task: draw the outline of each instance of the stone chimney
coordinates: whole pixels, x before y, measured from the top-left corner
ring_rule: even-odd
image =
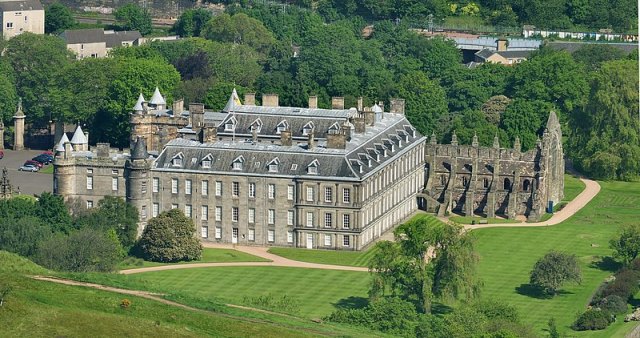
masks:
[[[292,142],[291,131],[287,129],[280,132],[282,133],[280,135],[281,139],[281,145],[284,146],[292,146]]]
[[[278,94],[263,94],[262,99],[262,106],[269,107],[278,107],[279,105],[279,98]]]
[[[327,134],[327,142],[326,147],[332,149],[345,149],[346,147],[346,136],[340,131],[332,131]]]
[[[375,125],[375,114],[374,112],[370,110],[366,110],[365,112],[364,110],[364,121],[366,125],[373,126]]]
[[[341,127],[342,131],[342,134],[344,134],[346,142],[351,140],[351,126],[349,125],[345,122]]]
[[[72,153],[72,146],[70,142],[65,142],[64,147],[64,159],[70,159],[72,156],[71,151]]]
[[[312,109],[317,109],[318,107],[318,97],[316,96],[309,96],[308,103],[309,108]]]
[[[363,102],[363,98],[361,95],[359,98],[358,96],[357,103],[357,111],[360,112],[362,111],[364,106]]]
[[[308,140],[307,145],[308,145],[307,149],[310,149],[308,150],[315,148],[314,130],[313,129],[309,132],[308,136]]]
[[[258,139],[258,135],[257,128],[252,128],[252,143],[255,144],[257,143]]]
[[[172,107],[173,115],[175,116],[179,116],[183,113],[184,109],[184,100],[182,99],[178,99],[173,101]]]
[[[84,147],[82,147],[84,151],[89,151],[89,134],[86,130],[84,133],[86,141],[86,143],[82,146]]]
[[[497,39],[496,42],[497,43],[496,48],[498,52],[507,51],[508,47],[508,40],[503,38],[499,38],[501,39]]]
[[[211,143],[216,141],[217,139],[217,130],[215,126],[205,126],[205,127],[201,129],[199,136],[199,141],[202,143]]]
[[[405,112],[405,101],[406,100],[402,99],[395,98],[390,100],[390,113],[403,114],[404,116]]]
[[[366,123],[365,122],[365,118],[363,117],[358,116],[353,119],[355,133],[361,134],[365,132],[366,126],[365,128]]]
[[[110,144],[108,143],[97,143],[96,145],[96,149],[97,157],[100,158],[109,158],[109,154]]]
[[[343,110],[344,108],[344,97],[332,97],[332,109],[336,109]]]
[[[191,118],[192,126],[192,128],[202,128],[204,125],[204,104],[198,103],[191,103],[193,104],[189,104],[189,110]]]
[[[246,93],[244,96],[244,105],[255,105],[255,93]]]

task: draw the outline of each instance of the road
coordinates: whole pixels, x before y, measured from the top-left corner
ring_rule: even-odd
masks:
[[[6,167],[8,171],[9,180],[13,187],[14,192],[20,192],[21,194],[38,195],[45,191],[52,192],[53,182],[52,174],[41,173],[23,172],[17,170],[24,162],[42,153],[42,151],[34,150],[28,150],[16,151],[5,149],[4,152],[4,158],[0,160],[0,169]]]

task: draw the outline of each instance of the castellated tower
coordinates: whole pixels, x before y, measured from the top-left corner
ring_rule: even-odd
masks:
[[[145,142],[143,138],[138,137],[131,152],[131,157],[125,162],[126,191],[126,201],[132,205],[137,209],[139,214],[138,231],[138,236],[141,235],[149,217],[149,210],[151,205],[149,189],[149,175],[152,161],[149,158]]]

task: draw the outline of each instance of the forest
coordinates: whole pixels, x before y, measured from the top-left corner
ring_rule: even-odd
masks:
[[[242,95],[247,92],[263,93],[278,93],[281,105],[305,107],[309,95],[318,95],[320,107],[329,107],[331,96],[344,96],[346,107],[356,106],[357,97],[363,96],[367,105],[397,97],[406,99],[408,119],[425,135],[435,134],[440,142],[449,142],[454,131],[461,143],[470,143],[475,133],[481,145],[491,145],[496,134],[502,147],[509,147],[518,136],[524,150],[534,148],[551,109],[560,116],[565,137],[565,152],[577,168],[598,178],[636,180],[640,173],[640,142],[639,138],[637,50],[629,55],[609,45],[587,45],[572,54],[544,47],[532,54],[529,60],[511,68],[491,63],[470,69],[463,65],[461,54],[452,41],[440,38],[426,38],[411,31],[406,23],[386,20],[376,22],[372,34],[364,38],[361,32],[368,23],[360,15],[329,22],[317,11],[291,6],[284,12],[280,6],[258,5],[249,7],[229,6],[226,13],[214,17],[204,9],[187,10],[174,25],[174,32],[187,38],[171,42],[155,42],[138,47],[113,49],[110,58],[75,60],[59,37],[24,34],[1,44],[5,52],[0,58],[0,111],[5,125],[9,125],[19,97],[23,100],[27,121],[36,126],[44,126],[52,118],[87,125],[93,142],[108,142],[117,147],[129,147],[129,114],[140,92],[148,97],[157,85],[170,103],[175,98],[184,98],[186,102],[203,102],[208,109],[221,109],[233,87]]]

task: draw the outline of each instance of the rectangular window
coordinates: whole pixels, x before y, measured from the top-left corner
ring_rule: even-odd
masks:
[[[239,191],[240,189],[239,182],[232,182],[232,196],[235,197],[239,197]]]
[[[211,160],[203,160],[201,164],[202,164],[202,168],[211,168]]]
[[[248,240],[251,241],[255,241],[255,229],[248,229]]]
[[[348,214],[344,214],[343,217],[343,228],[345,229],[349,229],[350,227],[350,215]]]
[[[248,223],[255,223],[255,210],[254,208],[250,208],[248,214]]]
[[[307,187],[306,190],[306,200],[310,202],[312,202],[314,199],[314,188],[312,187]]]
[[[118,170],[112,170],[112,175],[118,175]]]
[[[186,179],[188,180],[185,180],[185,193],[186,195],[190,195],[192,192],[192,181],[190,179]]]
[[[208,194],[208,181],[205,180],[201,182],[201,192],[202,196],[207,196]]]
[[[141,190],[142,194],[146,194],[147,192],[147,186],[146,182],[142,181],[144,182],[141,182]]]
[[[221,239],[222,235],[222,229],[218,227],[216,227],[215,232],[215,238],[217,239]]]
[[[222,182],[220,181],[216,181],[215,186],[215,196],[222,196]]]
[[[178,204],[171,204],[171,209],[177,209],[178,208]]]
[[[208,220],[208,207],[207,205],[203,205],[201,208],[201,220]]]
[[[287,242],[289,243],[293,243],[293,233],[292,231],[288,231],[287,234]]]
[[[152,217],[157,217],[159,214],[159,204],[157,203],[153,203],[152,208]]]
[[[332,240],[331,235],[324,235],[324,245],[327,246],[331,246],[332,244]]]
[[[268,224],[272,225],[275,224],[275,209],[269,209],[268,212]]]
[[[294,198],[294,186],[290,185],[287,188],[287,199],[289,200],[293,200]]]
[[[324,226],[327,228],[331,228],[332,226],[332,214],[330,213],[325,213]]]
[[[88,173],[86,174],[92,174],[93,173],[93,169],[91,168],[87,168],[86,172]]]
[[[152,183],[152,192],[156,193],[159,192],[160,182],[160,181],[158,177],[154,177]]]
[[[87,209],[89,209],[93,208],[93,201],[87,201],[86,204]]]
[[[275,240],[275,231],[273,230],[268,230],[268,241],[270,242],[274,242]]]
[[[232,207],[232,222],[238,222],[239,216],[239,208],[237,207]]]
[[[117,177],[113,177],[112,180],[112,191],[117,191],[118,189],[118,179]]]
[[[206,226],[202,226],[201,229],[201,237],[204,238],[208,238],[208,227]]]
[[[291,226],[294,225],[294,211],[292,210],[288,210],[287,217],[287,225]]]
[[[7,22],[6,27],[8,28],[12,28],[13,27],[13,23],[11,22]]]
[[[192,206],[190,205],[185,205],[184,212],[186,217],[191,218],[192,216]]]
[[[307,212],[306,219],[307,219],[306,222],[307,227],[313,227],[314,225],[314,221],[313,212]]]
[[[142,219],[146,219],[147,217],[147,210],[146,206],[142,206],[141,211],[141,217]]]
[[[249,197],[251,198],[255,198],[256,196],[256,184],[254,183],[250,183],[249,186]]]
[[[88,190],[92,190],[93,188],[93,177],[91,176],[87,176],[86,181],[86,189]]]
[[[215,211],[215,220],[218,221],[222,221],[222,207],[220,206],[216,206]]]
[[[344,235],[343,238],[343,246],[347,247],[350,246],[350,236],[348,235]]]
[[[171,181],[171,190],[172,194],[177,194],[178,192],[178,179],[176,178],[172,178]]]
[[[271,199],[275,199],[275,184],[269,184],[268,187],[268,198]]]
[[[325,187],[325,202],[332,202],[332,188],[330,187]]]
[[[346,203],[350,203],[350,189],[348,188],[344,188],[343,191],[343,202]]]

